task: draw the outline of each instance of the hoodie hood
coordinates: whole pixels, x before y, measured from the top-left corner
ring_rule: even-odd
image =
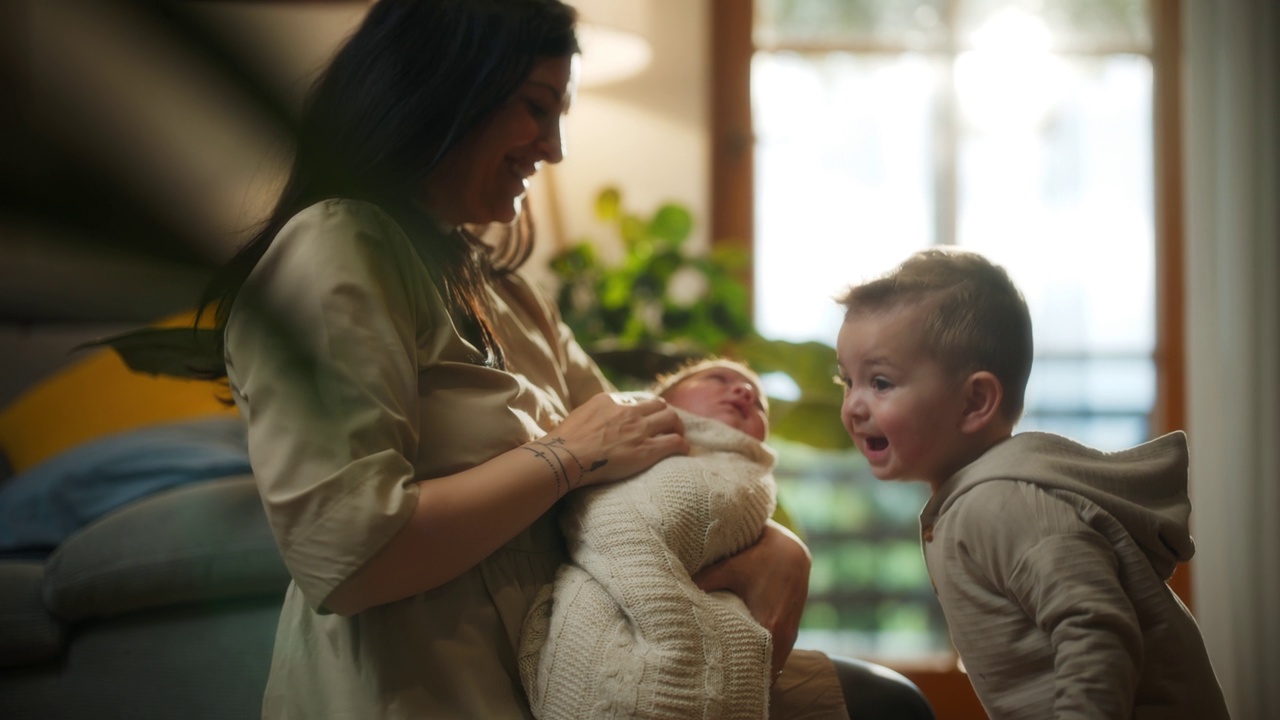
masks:
[[[926,505],[921,515],[922,526],[931,526],[956,500],[977,485],[994,480],[1024,481],[1046,489],[1077,494],[1094,502],[1124,526],[1162,578],[1169,578],[1178,563],[1188,561],[1195,552],[1189,529],[1190,502],[1187,491],[1188,457],[1186,433],[1177,431],[1119,452],[1102,452],[1061,436],[1042,432],[1022,432],[997,445],[944,483]]]

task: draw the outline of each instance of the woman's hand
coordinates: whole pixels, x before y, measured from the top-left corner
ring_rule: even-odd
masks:
[[[807,547],[793,533],[770,519],[758,542],[737,554],[704,569],[694,576],[695,583],[704,591],[729,590],[741,598],[756,620],[771,633],[773,643],[772,676],[776,681],[796,641],[801,616],[807,599],[809,576],[812,559]]]
[[[601,393],[574,410],[554,432],[461,472],[420,482],[414,513],[397,534],[362,567],[340,585],[323,601],[327,608],[345,616],[429,590],[455,578],[484,559],[547,511],[566,492],[579,486],[625,479],[651,466],[662,458],[690,450],[681,420],[662,399],[641,400]]]
[[[568,471],[570,488],[610,482],[628,478],[646,469],[665,457],[689,452],[689,444],[683,435],[683,423],[673,409],[659,398],[643,399],[601,392],[570,413],[556,430],[532,444],[554,451]],[[568,453],[555,452],[563,449]]]

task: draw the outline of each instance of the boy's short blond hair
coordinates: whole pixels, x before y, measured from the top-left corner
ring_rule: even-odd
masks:
[[[654,384],[650,387],[650,391],[659,396],[663,396],[676,385],[694,375],[713,368],[726,368],[734,371],[749,379],[756,386],[765,414],[769,411],[767,398],[764,394],[760,377],[757,373],[745,364],[739,361],[723,357],[713,357],[689,361],[674,371],[658,376]]]
[[[1002,413],[1013,422],[1022,415],[1033,356],[1032,324],[1025,299],[1003,268],[977,253],[950,247],[935,247],[915,253],[890,272],[874,280],[851,287],[836,300],[845,307],[845,319],[910,307],[921,307],[929,314],[923,329],[924,344],[934,359],[961,375],[988,370],[1000,380],[1003,390]]]

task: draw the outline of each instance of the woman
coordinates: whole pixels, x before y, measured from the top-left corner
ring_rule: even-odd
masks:
[[[528,255],[531,225],[519,212],[530,175],[563,157],[560,123],[576,88],[574,10],[556,0],[380,0],[318,81],[306,106],[289,182],[264,226],[213,282],[205,302],[216,307],[231,393],[248,423],[251,459],[277,543],[293,578],[282,609],[263,717],[529,718],[515,654],[525,613],[565,556],[555,520],[556,501],[575,488],[627,478],[662,458],[689,450],[678,416],[660,400],[623,404],[544,299],[514,271]],[[701,577],[704,589],[732,589],[776,638],[775,668],[787,660],[805,597],[809,559],[805,547],[778,526],[770,526],[757,544]],[[491,223],[511,224],[510,238],[491,251],[464,228]],[[839,699],[839,683],[829,670],[792,670],[804,678],[817,673]]]

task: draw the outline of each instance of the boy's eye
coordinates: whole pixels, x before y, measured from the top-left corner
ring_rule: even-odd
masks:
[[[870,381],[870,385],[873,390],[881,391],[889,389],[892,387],[891,383],[883,377],[877,376]]]

